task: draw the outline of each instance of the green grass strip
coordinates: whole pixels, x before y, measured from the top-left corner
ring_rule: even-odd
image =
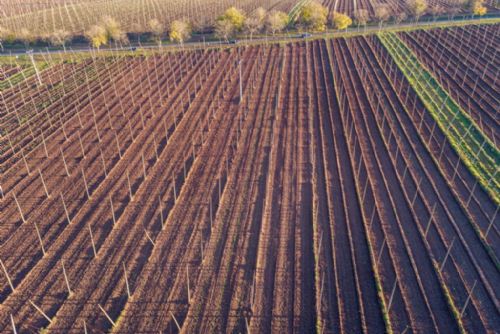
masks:
[[[471,172],[496,203],[500,205],[500,178],[498,171],[500,164],[500,152],[492,142],[482,132],[477,125],[469,116],[440,85],[430,72],[425,69],[415,55],[395,33],[378,33],[378,37],[407,79],[443,132],[452,146]]]
[[[35,68],[31,65],[28,66],[28,67],[17,73],[4,80],[0,80],[0,91],[4,91],[31,77],[32,76],[36,73]],[[42,62],[37,64],[39,72],[40,71],[41,71],[48,67],[48,63],[44,62]]]

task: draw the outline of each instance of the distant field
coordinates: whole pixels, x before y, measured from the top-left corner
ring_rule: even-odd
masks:
[[[323,4],[328,7],[330,11],[335,11],[345,13],[352,15],[359,8],[367,9],[371,16],[375,16],[375,9],[378,4],[387,4],[394,13],[403,12],[410,14],[406,1],[402,0],[381,0],[377,1],[365,0],[322,0]],[[456,0],[430,0],[428,2],[429,6],[434,6],[438,5],[446,10],[460,3]],[[490,10],[490,11],[495,9],[496,0],[486,0],[485,3]]]
[[[40,1],[0,0],[0,24],[15,32],[26,29],[38,35],[47,34],[60,28],[76,34],[80,34],[92,25],[97,23],[104,15],[109,15],[118,20],[126,31],[132,32],[144,29],[150,19],[155,18],[166,24],[175,19],[187,18],[196,29],[213,24],[214,19],[230,6],[234,6],[243,9],[246,13],[250,13],[260,6],[268,10],[276,9],[287,12],[293,16],[308,0],[64,0]],[[322,0],[323,4],[331,11],[342,12],[352,16],[355,10],[362,8],[367,9],[370,15],[374,17],[377,4],[367,0]],[[387,4],[393,13],[409,12],[405,1],[397,0],[380,0],[378,4]],[[455,4],[457,0],[429,0],[429,6],[440,5],[444,10],[449,9]],[[496,0],[486,0],[486,4],[490,12],[495,10]]]
[[[61,0],[57,3],[28,6],[18,4],[14,1],[8,0],[3,6],[10,16],[0,20],[0,26],[4,26],[16,31],[26,28],[37,33],[47,33],[59,29],[63,29],[76,33],[82,32],[91,25],[96,23],[105,15],[109,15],[117,19],[127,31],[134,31],[141,27],[145,27],[150,19],[156,18],[165,23],[181,18],[186,18],[196,27],[202,27],[212,23],[214,19],[229,7],[235,6],[249,13],[261,6],[269,10],[274,9],[281,10],[286,12],[290,11],[298,0],[165,0],[113,0],[65,1]]]

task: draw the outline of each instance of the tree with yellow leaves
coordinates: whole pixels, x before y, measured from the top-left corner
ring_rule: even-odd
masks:
[[[428,7],[428,5],[426,0],[409,0],[407,4],[409,9],[410,9],[411,14],[415,17],[415,21],[418,22],[419,18],[425,13]]]
[[[125,33],[121,28],[120,23],[112,17],[110,16],[104,16],[102,19],[102,26],[106,32],[107,40],[112,40],[116,42],[123,43],[128,43],[128,39],[126,34]]]
[[[333,13],[332,18],[332,22],[335,29],[342,30],[347,29],[351,24],[352,26],[352,19],[347,15],[342,13],[334,12]]]
[[[191,29],[190,24],[185,21],[181,20],[176,20],[171,23],[170,28],[169,37],[172,42],[176,42],[182,44],[188,39],[190,38],[191,34]]]
[[[483,4],[483,0],[473,0],[471,6],[473,15],[476,15],[481,17],[487,13],[487,9]]]
[[[328,17],[328,9],[320,3],[316,1],[312,1],[302,7],[299,14],[298,19],[299,24],[308,29],[314,31],[325,31]]]
[[[102,27],[97,25],[93,25],[90,29],[85,32],[85,36],[92,46],[93,47],[99,49],[102,45],[106,45],[108,42],[108,36],[105,28]]]
[[[236,32],[242,31],[246,20],[244,13],[240,10],[234,7],[230,7],[222,15],[217,18],[215,25],[215,32],[217,36],[225,39],[226,41]]]

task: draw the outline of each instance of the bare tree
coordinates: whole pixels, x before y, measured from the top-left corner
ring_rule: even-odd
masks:
[[[427,1],[425,0],[408,0],[407,4],[410,11],[415,18],[415,22],[419,22],[418,21],[423,14],[425,14],[426,11],[428,7]]]
[[[288,25],[290,20],[288,14],[285,13],[280,11],[273,11],[269,13],[269,14],[266,21],[266,26],[269,31],[274,35],[276,32],[280,32],[284,30],[287,26]]]
[[[121,28],[120,24],[117,20],[110,16],[104,16],[102,20],[102,27],[105,29],[107,37],[108,40],[112,40],[119,43],[128,43],[128,39],[125,33]]]
[[[395,23],[399,25],[400,24],[407,19],[407,15],[406,12],[402,11],[400,11],[394,15]]]
[[[53,33],[49,35],[49,40],[52,45],[57,46],[62,46],[65,52],[66,50],[66,46],[65,48],[66,43],[70,40],[70,33],[64,30],[60,29],[53,32]]]
[[[435,5],[434,5],[429,8],[429,12],[432,16],[434,21],[436,21],[438,16],[444,14],[445,10],[446,9],[442,6],[438,4],[437,4]]]
[[[230,21],[226,20],[217,20],[215,24],[215,35],[220,38],[222,38],[227,42],[231,36],[235,33],[235,27]]]
[[[448,8],[447,10],[448,18],[449,20],[453,20],[455,16],[461,12],[461,8],[460,5],[455,4]]]
[[[253,39],[254,34],[262,31],[266,22],[266,19],[267,13],[265,9],[261,7],[260,7],[252,13],[248,18],[246,18],[244,26],[245,31],[250,34],[250,38]]]
[[[384,4],[378,4],[375,8],[375,16],[376,18],[379,23],[379,30],[381,30],[382,26],[390,17],[391,13],[388,5]]]
[[[369,18],[369,13],[367,9],[362,8],[358,8],[354,13],[353,16],[357,25],[359,31],[359,26],[362,25],[363,25],[366,30],[366,25],[370,17]]]
[[[141,36],[146,30],[146,29],[142,24],[138,22],[135,22],[131,24],[130,31],[133,34],[137,37],[137,43],[140,44],[141,42]]]
[[[158,19],[151,19],[148,23],[148,28],[156,42],[160,45],[161,45],[162,35],[164,31],[164,27],[160,22]]]
[[[33,43],[36,39],[34,34],[26,28],[22,28],[19,33],[18,36],[19,39],[24,43],[26,48],[28,48],[29,44]]]
[[[15,38],[15,36],[12,32],[12,31],[6,28],[0,26],[0,48],[3,52],[4,50],[3,42],[11,43],[14,42]]]

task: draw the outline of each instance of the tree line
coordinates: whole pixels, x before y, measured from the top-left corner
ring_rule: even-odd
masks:
[[[331,12],[317,0],[313,0],[300,8],[296,17],[292,19],[288,13],[276,10],[266,11],[263,7],[258,8],[248,15],[236,7],[230,7],[216,19],[211,29],[218,38],[228,41],[236,35],[243,33],[249,35],[251,40],[256,34],[269,33],[274,35],[288,29],[296,29],[300,31],[321,32],[329,28],[340,30],[348,29],[354,22],[358,26],[365,26],[370,22],[377,22],[380,28],[387,22],[391,20],[398,24],[411,18],[416,22],[425,14],[431,15],[435,18],[442,15],[448,15],[450,19],[462,11],[481,17],[487,13],[487,9],[484,5],[483,0],[461,0],[446,8],[440,5],[428,5],[427,0],[407,0],[406,5],[407,11],[394,11],[386,4],[375,5],[373,16],[367,9],[357,9],[353,14],[352,18],[345,13]],[[148,20],[146,27],[137,29],[137,33],[127,33],[121,26],[120,22],[113,17],[105,16],[96,24],[88,28],[83,35],[92,47],[96,48],[113,43],[124,45],[128,44],[131,36],[136,35],[140,44],[141,35],[145,34],[160,45],[166,36],[173,42],[182,44],[191,37],[193,31],[192,26],[188,20],[184,19],[175,20],[166,25],[157,19]],[[60,29],[44,36],[39,36],[23,28],[16,34],[8,29],[0,27],[0,47],[3,51],[3,43],[11,44],[17,41],[23,42],[26,47],[39,41],[44,41],[54,46],[65,47],[74,36],[67,31]]]

